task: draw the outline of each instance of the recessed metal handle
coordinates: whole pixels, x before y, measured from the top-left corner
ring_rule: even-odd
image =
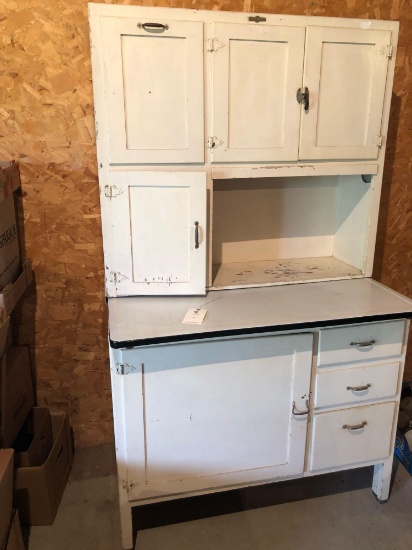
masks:
[[[375,344],[376,342],[376,340],[374,339],[370,339],[372,340],[361,342],[351,342],[350,345],[353,346],[362,348],[365,347],[369,347]]]
[[[303,104],[305,112],[309,110],[309,91],[308,87],[307,87],[302,88],[304,89],[300,88],[297,91],[296,98],[298,102],[298,103]]]
[[[295,407],[295,401],[292,402],[292,414],[295,416],[301,416],[306,415],[310,412],[309,405],[309,401],[307,400],[306,399],[305,403],[307,410],[303,412],[297,411]]]
[[[199,222],[197,221],[195,221],[195,248],[198,249],[199,247]]]
[[[367,425],[367,421],[363,421],[359,424],[353,425],[348,425],[346,424],[341,427],[344,429],[353,430],[357,430],[361,429]]]
[[[369,382],[368,384],[361,386],[347,386],[346,390],[350,390],[354,392],[359,392],[364,391],[371,387],[371,385]]]
[[[150,22],[146,22],[148,23],[138,23],[138,28],[142,28],[144,30],[149,31],[164,32],[164,31],[169,29],[169,25],[165,24]]]

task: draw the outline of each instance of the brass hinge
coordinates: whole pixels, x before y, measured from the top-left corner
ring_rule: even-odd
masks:
[[[383,136],[381,135],[379,136],[378,137],[378,147],[381,148],[383,144]]]
[[[105,196],[111,199],[112,198],[114,198],[123,193],[123,190],[122,190],[118,188],[114,185],[112,186],[106,185],[104,189],[105,189]]]
[[[130,374],[136,371],[137,369],[133,366],[126,363],[116,363],[115,365],[117,374],[124,375]]]
[[[387,57],[390,59],[392,59],[393,55],[393,47],[394,46],[390,45],[388,47],[387,53]]]
[[[212,149],[217,147],[223,144],[223,141],[221,140],[215,136],[212,136],[207,138],[207,148]]]
[[[206,39],[207,45],[207,52],[215,52],[225,46],[225,44],[220,41],[216,38]]]

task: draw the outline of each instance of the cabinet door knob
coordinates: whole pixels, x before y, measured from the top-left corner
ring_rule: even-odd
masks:
[[[305,112],[309,110],[309,91],[308,87],[306,87],[302,88],[304,89],[300,88],[297,91],[296,98],[299,104],[303,104]]]
[[[361,342],[351,342],[350,345],[353,346],[361,348],[365,347],[369,347],[375,344],[376,342],[376,340],[374,339],[370,339],[372,340]]]
[[[164,24],[151,22],[146,22],[148,23],[138,23],[138,28],[141,28],[149,32],[151,31],[158,32],[163,32],[169,28],[168,25]]]
[[[297,411],[295,407],[295,401],[292,402],[292,414],[295,416],[299,416],[306,415],[310,412],[309,405],[309,401],[307,400],[306,399],[305,403],[307,410],[302,412]]]
[[[354,392],[361,392],[366,390],[371,387],[371,384],[369,382],[368,384],[361,386],[347,386],[346,390],[350,390]]]
[[[341,427],[344,429],[353,430],[357,430],[361,429],[367,425],[367,421],[363,421],[359,424],[353,425],[348,425],[346,424]]]
[[[199,247],[199,222],[197,221],[195,221],[195,248],[198,249]]]

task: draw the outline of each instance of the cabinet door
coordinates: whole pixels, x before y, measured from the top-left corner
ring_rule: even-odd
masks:
[[[199,22],[152,20],[147,24],[165,24],[165,29],[146,26],[146,20],[137,18],[102,18],[101,44],[104,69],[104,91],[107,108],[109,151],[110,163],[191,163],[204,161],[203,90],[203,24]]]
[[[125,402],[127,462],[129,476],[129,496],[131,500],[255,482],[303,472],[308,414],[300,416],[292,414],[293,401],[297,410],[305,411],[309,392],[312,351],[312,334],[252,337],[164,346],[145,350],[137,349],[122,354],[122,362],[136,366],[136,372],[125,378]]]
[[[213,139],[215,146],[212,150],[213,162],[255,162],[297,160],[298,150],[300,115],[300,107],[296,100],[296,93],[302,82],[302,71],[305,29],[301,28],[228,24],[214,24],[213,57]]]
[[[112,197],[111,201],[113,241],[113,250],[112,254],[114,265],[107,267],[116,289],[115,296],[167,294],[204,294],[206,279],[206,174],[199,172],[128,172],[111,172]]]
[[[309,90],[309,109],[305,112],[302,107],[302,123],[300,153],[300,159],[377,159],[378,153],[388,60],[388,49],[391,42],[391,31],[383,31],[335,28],[308,27],[305,56],[304,84]]]

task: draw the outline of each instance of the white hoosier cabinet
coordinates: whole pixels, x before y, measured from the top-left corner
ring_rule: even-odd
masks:
[[[395,432],[412,301],[371,280],[398,30],[396,22],[89,4],[100,189],[110,336],[110,353],[122,528],[124,549],[133,547],[131,507],[148,503],[374,464],[373,492],[381,502],[388,499]]]

